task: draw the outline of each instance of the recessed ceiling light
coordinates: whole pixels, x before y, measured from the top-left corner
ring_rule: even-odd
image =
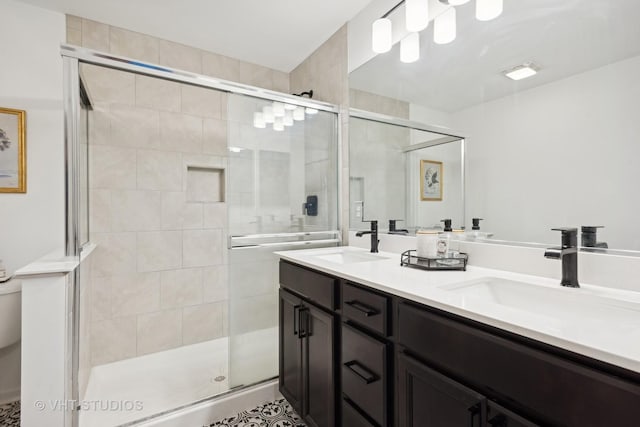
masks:
[[[530,62],[525,64],[519,65],[503,72],[504,75],[509,78],[516,81],[524,79],[535,75],[540,69],[540,67]]]

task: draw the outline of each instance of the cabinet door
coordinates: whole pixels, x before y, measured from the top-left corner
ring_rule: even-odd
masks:
[[[302,413],[302,392],[303,388],[302,367],[302,345],[299,328],[302,304],[301,300],[285,290],[280,289],[279,294],[279,389],[282,394],[292,406],[297,413]]]
[[[398,414],[400,427],[447,427],[458,426],[483,427],[486,414],[486,404],[483,396],[468,388],[433,370],[401,352],[398,356]]]
[[[492,401],[488,401],[487,405],[488,415],[487,413],[488,421],[488,427],[538,427],[540,426],[512,412]]]
[[[335,427],[335,408],[336,404],[335,379],[335,355],[334,350],[335,320],[333,316],[312,305],[306,305],[302,309],[302,323],[303,327],[300,333],[304,336],[303,345],[303,366],[305,390],[305,396],[302,415],[309,427]]]

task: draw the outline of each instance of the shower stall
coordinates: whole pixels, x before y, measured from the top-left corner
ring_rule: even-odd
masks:
[[[75,279],[72,395],[79,403],[73,423],[89,427],[124,425],[155,417],[273,379],[278,373],[277,311],[278,265],[274,251],[339,245],[338,109],[333,105],[64,45],[67,173],[67,255],[78,256],[88,242],[97,245],[91,262]]]

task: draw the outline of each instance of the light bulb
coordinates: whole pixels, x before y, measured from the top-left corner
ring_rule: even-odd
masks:
[[[481,21],[488,21],[496,18],[502,13],[503,9],[503,0],[476,0],[476,18]]]
[[[298,106],[293,112],[293,119],[296,121],[304,121],[305,119],[305,111],[304,107]]]
[[[400,58],[401,62],[406,63],[411,63],[417,61],[419,58],[420,53],[419,38],[419,34],[416,32],[407,35],[400,43]]]
[[[391,20],[386,18],[382,18],[373,22],[372,27],[372,48],[375,53],[383,53],[387,52],[391,50],[392,44],[392,25]]]
[[[273,130],[276,131],[284,131],[284,128],[283,117],[275,117],[275,119],[273,125]]]
[[[448,0],[448,3],[453,6],[457,6],[465,4],[469,2],[471,0]]]
[[[455,40],[456,36],[456,8],[451,7],[434,20],[434,42],[438,44],[446,44]]]
[[[257,128],[265,128],[266,124],[264,120],[264,114],[261,112],[254,112],[253,125]]]
[[[275,117],[282,117],[284,116],[285,108],[283,103],[281,102],[273,102],[273,112]]]
[[[283,122],[284,126],[293,126],[294,122],[293,117],[293,113],[291,110],[287,110],[285,111],[285,115],[283,118]]]
[[[263,107],[263,118],[265,123],[273,123],[274,121],[274,114],[273,107],[270,105]]]
[[[310,115],[314,115],[318,113],[318,110],[314,108],[307,107],[305,110],[306,113]]]
[[[429,0],[405,0],[406,24],[406,28],[408,32],[417,32],[423,30],[428,26],[429,20]]]
[[[296,106],[292,104],[284,104],[284,108],[287,110],[295,110],[296,108]]]

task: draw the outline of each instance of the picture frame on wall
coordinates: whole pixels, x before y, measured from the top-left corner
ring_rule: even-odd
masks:
[[[26,193],[26,111],[0,107],[0,193]]]
[[[443,163],[439,161],[428,160],[422,159],[420,165],[420,193],[421,201],[442,201],[443,197]]]

